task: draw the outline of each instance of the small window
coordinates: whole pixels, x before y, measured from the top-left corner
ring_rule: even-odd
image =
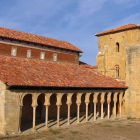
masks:
[[[31,58],[31,50],[27,50],[27,58]]]
[[[12,48],[11,53],[12,56],[16,56],[17,52],[17,48]]]
[[[118,42],[116,44],[116,48],[117,52],[120,52],[120,46]]]
[[[57,54],[54,54],[53,57],[53,61],[56,62],[57,60]]]
[[[41,58],[42,60],[45,59],[45,52],[41,52],[40,56],[40,60]]]
[[[116,78],[119,78],[120,76],[120,69],[118,65],[115,66],[116,70]]]

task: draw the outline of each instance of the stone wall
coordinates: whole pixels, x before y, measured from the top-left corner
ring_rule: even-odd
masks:
[[[19,97],[18,93],[9,91],[10,90],[6,90],[5,93],[4,105],[5,117],[5,122],[4,129],[6,130],[4,130],[7,135],[7,133],[11,134],[14,133],[18,133],[19,125],[19,110],[20,112],[19,103]]]
[[[119,79],[124,80],[125,80],[126,74],[126,48],[129,46],[140,44],[140,30],[138,29],[132,29],[134,30],[129,30],[112,34],[105,35],[101,36],[98,37],[98,46],[99,50],[96,59],[96,64],[98,67],[98,71],[104,74],[113,78],[116,78],[116,70],[115,65],[118,65],[119,67],[120,74]],[[119,44],[119,52],[117,52],[117,41]]]
[[[126,85],[130,88],[126,91],[125,98],[125,115],[128,117],[136,118],[140,118],[140,45],[137,45],[129,47],[126,49]]]
[[[5,131],[5,126],[4,128],[5,124],[5,109],[4,111],[5,103],[5,88],[6,88],[4,84],[0,81],[0,133],[4,133]]]

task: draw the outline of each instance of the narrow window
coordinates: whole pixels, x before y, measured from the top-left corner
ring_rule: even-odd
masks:
[[[12,48],[11,53],[12,56],[16,56],[17,52],[17,48]]]
[[[118,42],[116,44],[116,48],[117,52],[120,52],[120,46]]]
[[[45,52],[41,52],[40,56],[40,60],[41,58],[42,60],[45,59]]]
[[[31,58],[31,50],[27,50],[27,58]]]
[[[57,60],[57,54],[53,54],[53,61],[56,62]]]
[[[114,66],[116,67],[116,78],[119,78],[120,76],[120,70],[118,65]]]

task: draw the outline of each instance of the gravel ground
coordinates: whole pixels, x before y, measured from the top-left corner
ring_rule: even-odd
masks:
[[[140,120],[139,120],[128,118],[129,119],[113,120],[109,121],[107,120],[103,120],[91,123],[80,124],[76,125],[72,125],[68,127],[65,127],[57,129],[54,128],[54,129],[43,130],[39,132],[38,131],[34,133],[33,132],[27,133],[23,133],[19,135],[15,136],[10,136],[0,137],[0,140],[140,140]]]

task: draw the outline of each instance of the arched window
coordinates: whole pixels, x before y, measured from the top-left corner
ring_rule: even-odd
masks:
[[[27,58],[31,58],[31,50],[27,50]]]
[[[57,54],[53,54],[53,61],[56,62],[57,60]]]
[[[120,52],[120,46],[118,42],[116,44],[116,48],[117,52]]]
[[[12,56],[16,56],[17,54],[17,48],[12,48],[11,53]]]
[[[120,76],[120,70],[119,65],[115,65],[116,77],[117,78],[121,77]]]

